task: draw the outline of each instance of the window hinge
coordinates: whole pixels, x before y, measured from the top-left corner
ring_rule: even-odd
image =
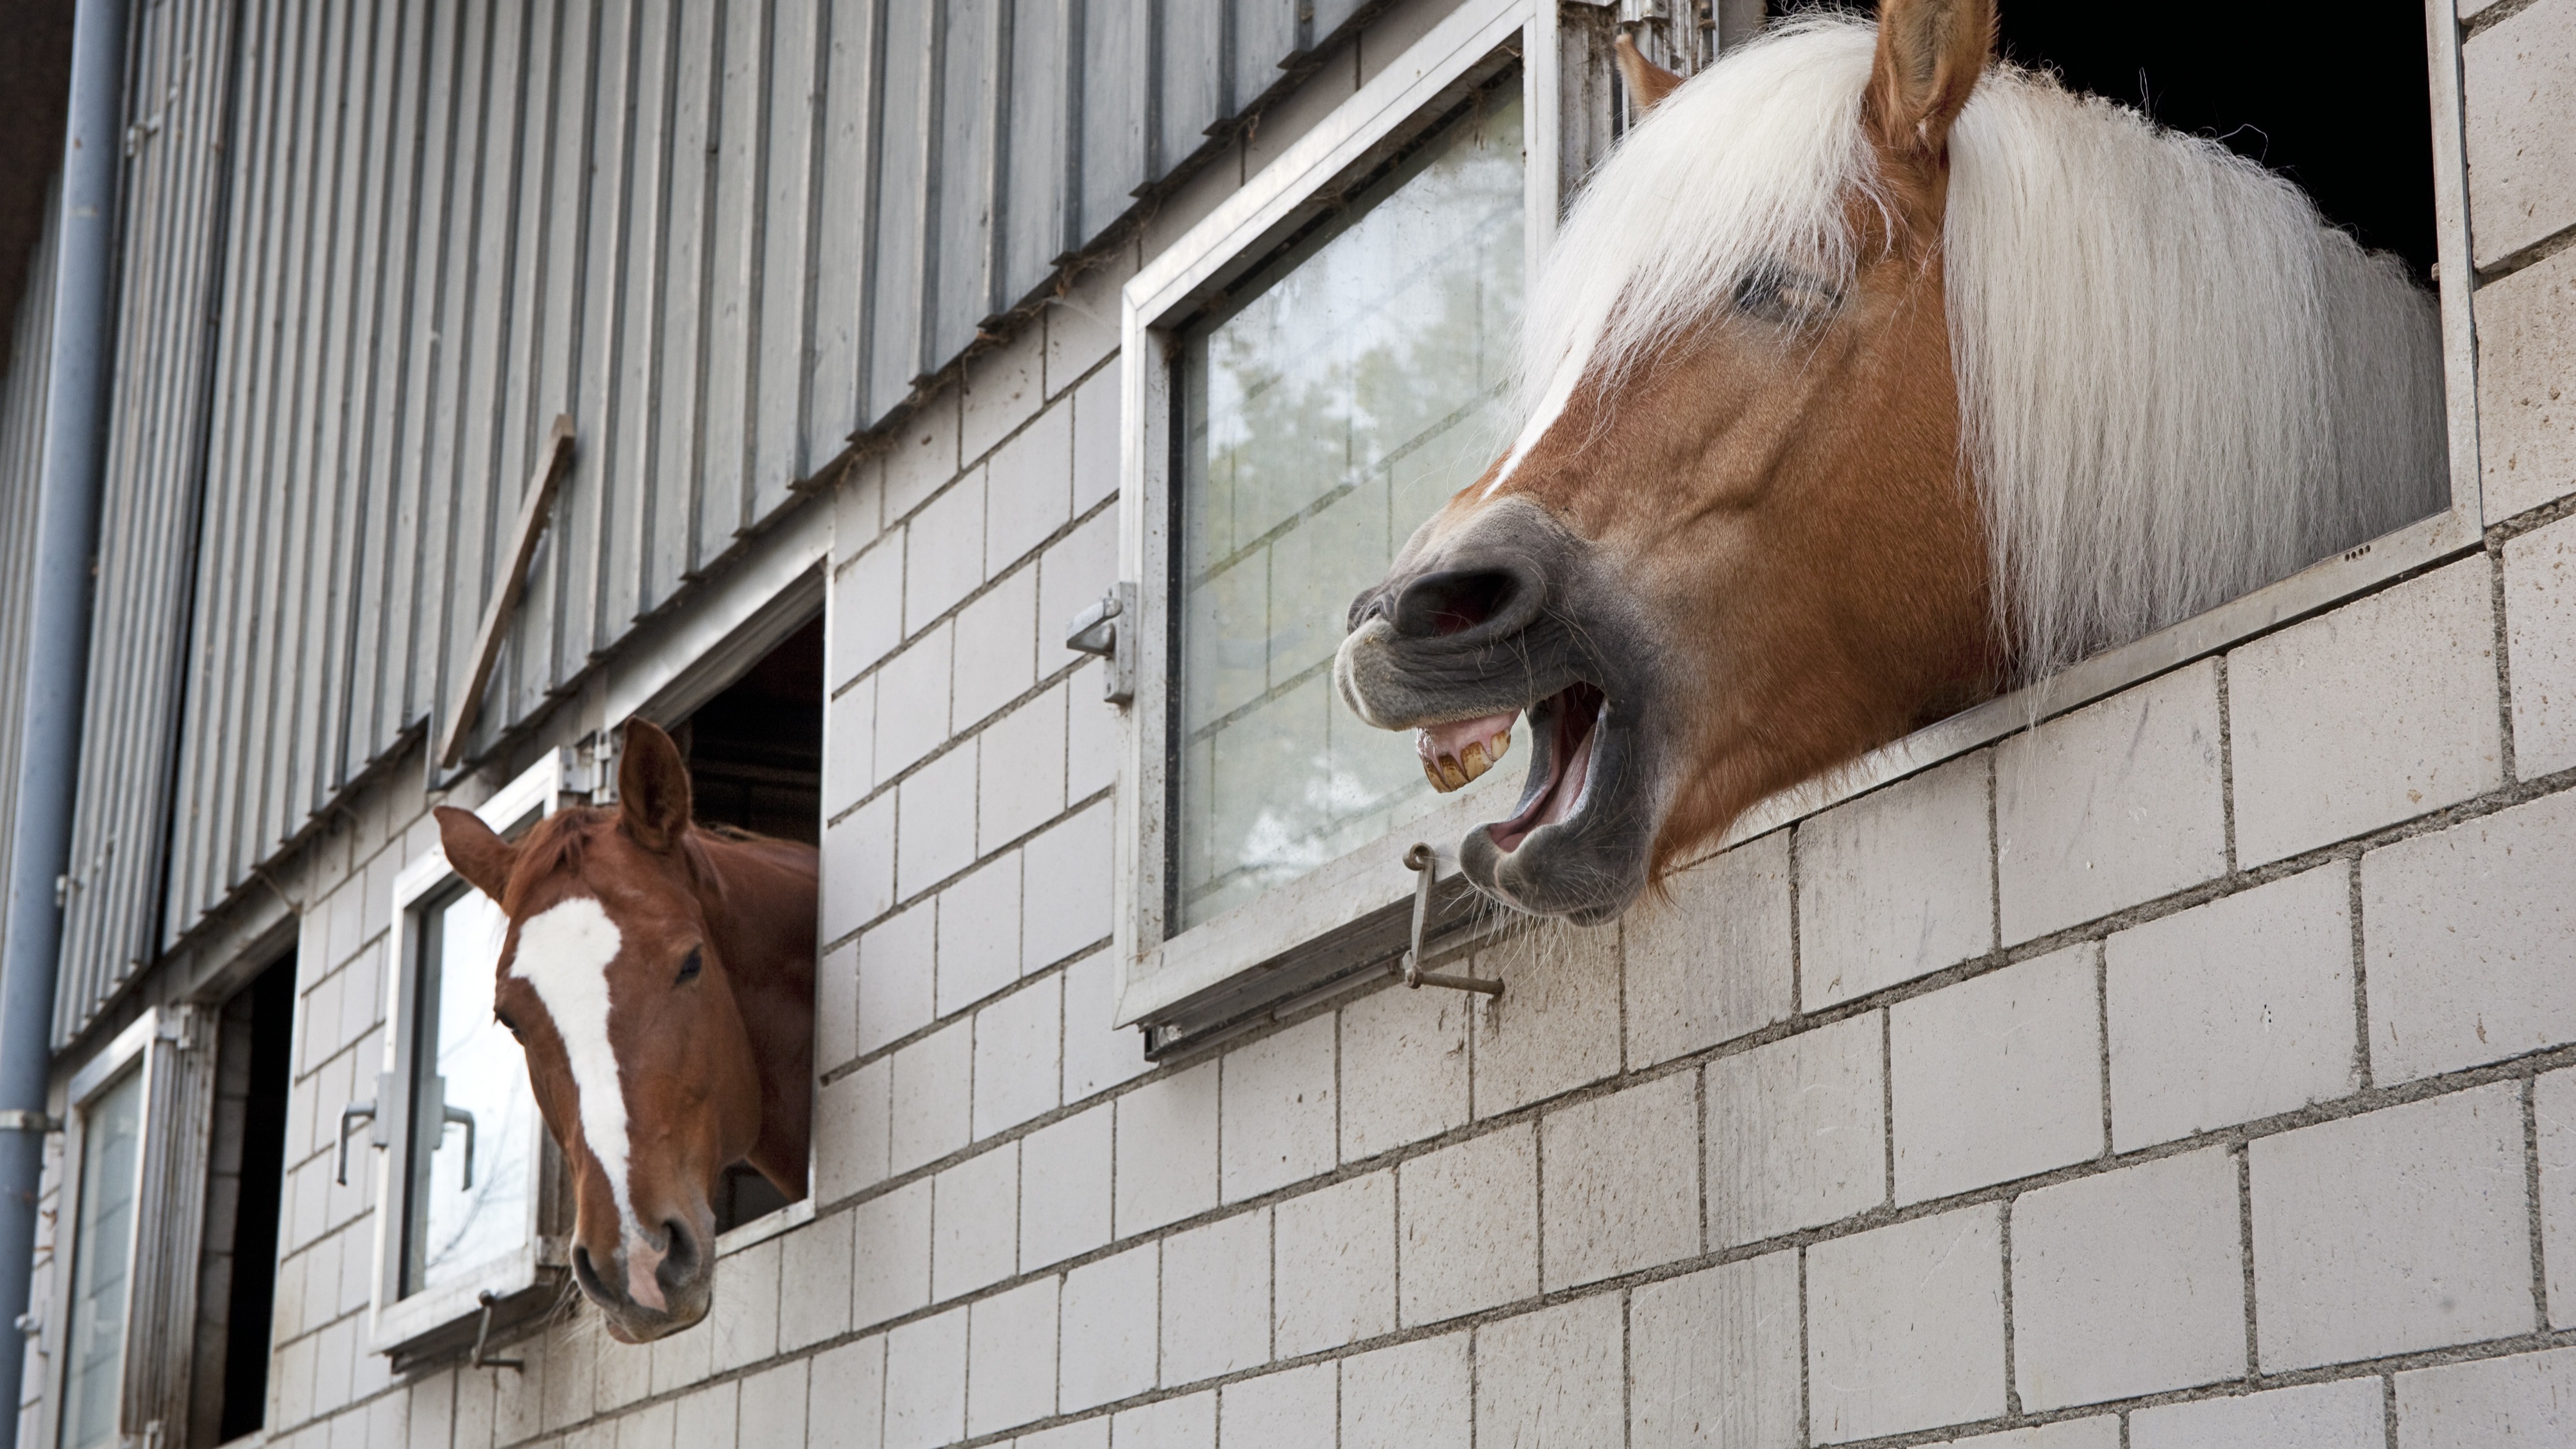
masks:
[[[192,1004],[183,1003],[162,1007],[156,1031],[159,1040],[171,1042],[177,1050],[184,1052],[192,1049],[196,1042],[194,1034],[199,1009]]]
[[[1426,954],[1424,936],[1439,866],[1439,855],[1428,843],[1416,842],[1404,853],[1403,861],[1417,876],[1409,946],[1398,964],[1398,972],[1409,989],[1430,985],[1500,997],[1505,987],[1500,980],[1436,973],[1423,969],[1436,961],[1444,962],[1469,950],[1470,941],[1458,937]]]
[[[1065,645],[1069,650],[1099,656],[1108,661],[1102,696],[1107,702],[1123,706],[1131,702],[1135,693],[1135,631],[1120,621],[1132,621],[1136,611],[1136,584],[1120,581],[1095,604],[1068,622]]]
[[[0,1131],[18,1131],[47,1134],[63,1130],[64,1122],[43,1112],[20,1109],[0,1109]]]

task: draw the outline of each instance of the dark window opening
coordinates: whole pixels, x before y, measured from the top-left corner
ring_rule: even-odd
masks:
[[[264,1426],[288,1112],[296,965],[291,954],[267,968],[223,1006],[219,1017],[217,1070],[191,1389],[189,1443],[212,1445],[254,1433]]]
[[[724,825],[813,845],[819,845],[825,698],[823,621],[819,616],[789,636],[726,689],[709,700],[671,732],[690,768],[694,817],[698,823]],[[787,1200],[765,1178],[744,1164],[728,1167],[713,1204],[719,1232],[785,1207]]]
[[[2426,16],[2421,0],[2292,0],[2230,9],[2219,25],[2172,6],[2105,6],[2097,0],[1998,0],[1999,53],[2023,66],[2056,71],[2069,88],[2131,105],[2174,130],[2212,138],[2298,184],[2332,223],[2350,230],[2364,246],[2401,255],[2416,278],[2426,280],[2436,257]],[[1769,0],[1772,15],[1815,7]]]

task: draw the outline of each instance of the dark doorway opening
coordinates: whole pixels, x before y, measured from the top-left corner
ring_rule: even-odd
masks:
[[[2426,15],[2421,0],[2285,0],[2228,8],[2222,20],[2187,7],[2106,5],[2097,0],[1997,0],[2000,54],[2027,67],[2056,71],[2069,88],[2129,104],[2170,128],[2211,138],[2299,184],[2331,222],[2350,230],[2364,246],[2401,255],[2416,278],[2425,281],[2436,258]],[[1773,15],[1816,7],[1770,0]]]
[[[690,769],[695,820],[819,845],[825,698],[823,620],[818,616],[788,636],[726,689],[710,699],[671,732]],[[728,1168],[713,1205],[720,1232],[786,1206],[787,1200],[764,1178],[745,1165]]]
[[[202,1245],[188,1443],[213,1445],[254,1433],[264,1426],[292,1060],[296,967],[292,953],[267,967],[219,1011],[217,1076],[210,1146],[208,1199]]]

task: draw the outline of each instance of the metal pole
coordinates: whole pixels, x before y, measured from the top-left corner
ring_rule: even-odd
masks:
[[[17,811],[12,830],[5,937],[0,937],[0,1115],[0,1241],[0,1321],[15,1323],[28,1307],[43,1139],[39,1129],[47,1097],[61,911],[56,882],[67,869],[79,752],[110,371],[124,53],[125,0],[79,0],[75,20],[50,345],[50,359],[20,749],[16,761]],[[14,1335],[0,1346],[0,1449],[14,1449],[24,1355]]]

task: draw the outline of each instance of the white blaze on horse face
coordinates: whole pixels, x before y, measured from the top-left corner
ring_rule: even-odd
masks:
[[[583,1139],[612,1190],[623,1236],[631,1247],[642,1238],[632,1205],[629,1181],[629,1131],[619,1067],[609,1033],[610,991],[606,970],[622,947],[622,935],[596,899],[574,896],[523,922],[511,973],[533,985],[563,1043],[577,1094]]]

